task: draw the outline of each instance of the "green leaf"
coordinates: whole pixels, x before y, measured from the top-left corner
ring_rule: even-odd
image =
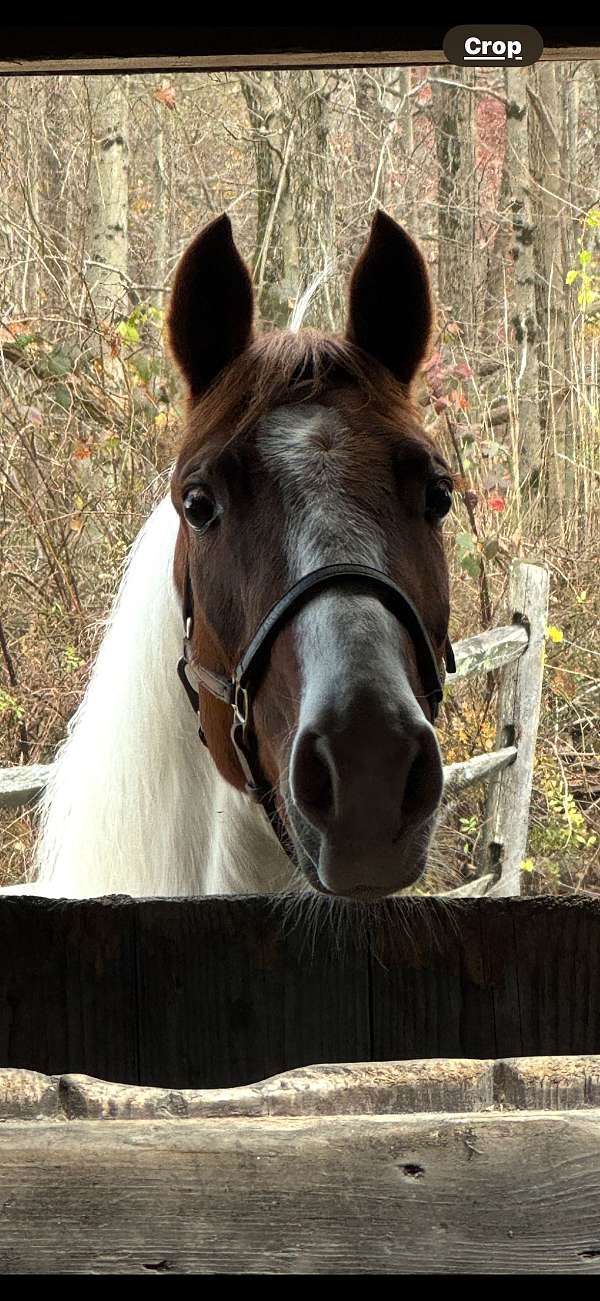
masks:
[[[578,255],[578,259],[581,265],[585,265],[592,261],[592,253],[588,250],[580,250]]]
[[[120,321],[116,328],[118,334],[123,338],[124,342],[131,344],[136,344],[140,342],[140,335],[134,324],[129,321]]]
[[[152,373],[152,360],[147,353],[137,353],[132,362],[134,369],[143,381],[147,382],[151,379]]]
[[[472,554],[468,554],[463,556],[460,562],[461,568],[473,578],[477,578],[479,576],[481,564],[479,556]]]
[[[56,403],[65,410],[70,410],[72,404],[70,391],[65,385],[57,384],[53,389],[53,397]]]
[[[476,548],[476,541],[470,533],[466,532],[462,532],[457,534],[455,539],[457,548],[460,553],[463,554],[473,553]]]
[[[576,270],[570,270],[566,277],[566,285],[572,285],[577,278],[580,273]]]
[[[64,376],[72,371],[73,362],[71,357],[58,346],[50,355],[47,359],[46,367],[49,374],[60,377]]]
[[[15,698],[0,687],[0,714],[7,713],[12,713],[16,719],[21,719],[25,716],[23,708]]]

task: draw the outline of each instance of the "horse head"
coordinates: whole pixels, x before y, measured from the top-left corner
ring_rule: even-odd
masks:
[[[451,505],[452,473],[422,425],[410,390],[429,343],[433,315],[426,266],[417,246],[391,218],[379,211],[351,278],[346,333],[339,337],[311,331],[255,332],[252,280],[235,246],[228,217],[211,222],[187,249],[177,270],[169,314],[170,345],[188,386],[186,430],[172,479],[172,499],[180,518],[174,572],[186,625],[184,672],[191,698],[197,700],[203,738],[223,779],[263,802],[283,845],[316,890],[366,900],[388,895],[414,882],[423,870],[443,786],[442,762],[434,728],[443,659],[448,656],[449,583],[440,523]]]

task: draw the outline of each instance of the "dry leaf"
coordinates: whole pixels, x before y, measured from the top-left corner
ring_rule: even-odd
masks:
[[[153,93],[153,98],[158,102],[170,109],[174,109],[176,105],[176,99],[174,87],[168,80],[163,80],[160,86],[155,89]]]

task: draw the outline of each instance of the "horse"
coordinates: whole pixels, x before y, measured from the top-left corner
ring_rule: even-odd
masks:
[[[77,898],[105,895],[315,894],[367,903],[407,890],[423,873],[443,789],[442,759],[434,727],[446,666],[453,666],[449,637],[449,578],[441,525],[452,501],[452,470],[421,423],[413,386],[430,344],[433,314],[427,266],[417,245],[391,217],[379,209],[351,275],[346,332],[335,336],[309,329],[256,332],[253,285],[225,214],[205,226],[184,253],[176,271],[167,322],[170,349],[186,385],[185,430],[166,494],[135,541],[85,695],[70,725],[43,800],[31,890],[36,894]]]

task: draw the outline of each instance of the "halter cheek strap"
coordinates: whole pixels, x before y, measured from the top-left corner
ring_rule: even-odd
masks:
[[[193,595],[188,564],[185,572],[183,605],[184,625],[183,654],[177,664],[177,672],[198,719],[200,740],[206,745],[207,741],[200,720],[200,696],[187,674],[192,669],[200,687],[230,706],[234,712],[230,735],[245,781],[246,792],[251,799],[261,803],[283,847],[290,853],[289,835],[277,809],[275,793],[262,771],[258,754],[258,742],[252,723],[252,700],[268,664],[273,644],[285,624],[312,596],[329,587],[349,586],[377,596],[407,630],[414,646],[425,697],[429,700],[434,723],[443,697],[443,689],[438,662],[429,636],[415,607],[408,596],[385,574],[371,567],[348,564],[324,566],[304,576],[270,609],[240,659],[231,677],[213,672],[193,661],[191,646],[193,631]],[[451,642],[447,638],[445,656],[447,671],[456,672]]]

